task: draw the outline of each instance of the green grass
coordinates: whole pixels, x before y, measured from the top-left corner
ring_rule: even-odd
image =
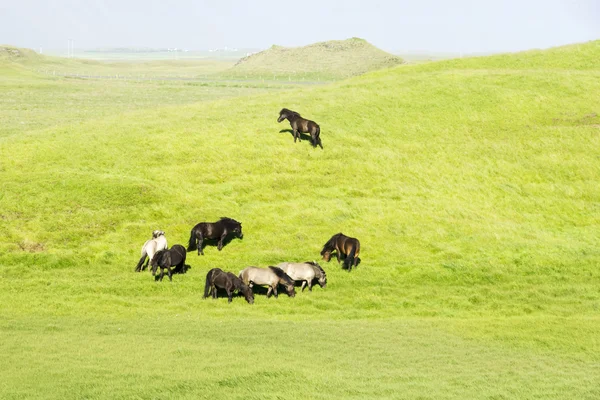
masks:
[[[596,337],[600,319],[600,184],[600,69],[592,63],[600,54],[600,41],[548,51],[438,62],[383,70],[327,86],[103,115],[78,123],[43,127],[0,138],[0,226],[5,238],[0,244],[0,330],[3,334],[0,391],[1,398],[253,398],[594,399],[600,397],[600,343]],[[321,245],[339,231],[361,239],[361,265],[349,274],[335,263],[321,263],[329,277],[328,288],[273,300],[259,295],[252,307],[240,299],[201,300],[205,273],[214,266],[235,272],[248,265],[266,266],[286,260],[318,260]],[[203,257],[188,253],[189,273],[157,284],[148,273],[133,274],[140,247],[154,229],[165,229],[170,245],[187,242],[192,225],[222,216],[233,217],[243,222],[244,240],[234,240],[220,252],[208,246]],[[286,106],[320,123],[324,150],[312,149],[306,141],[294,144],[287,125],[275,122],[280,108]],[[29,86],[23,86],[18,104],[27,107]],[[59,117],[69,113],[59,100],[54,110]]]
[[[234,67],[224,72],[224,76],[239,77],[257,77],[269,80],[281,80],[332,81],[362,74],[374,70],[396,66],[403,62],[401,58],[385,52],[379,49],[362,39],[354,38],[345,40],[335,40],[317,43],[302,47],[290,48],[275,45],[268,49],[241,59]]]
[[[2,117],[0,128],[0,137],[28,132],[46,127],[76,123],[142,109],[147,110],[164,106],[188,104],[224,98],[253,95],[295,87],[293,84],[252,81],[237,82],[220,78],[218,73],[230,67],[233,63],[210,60],[194,61],[184,60],[178,61],[128,62],[105,63],[94,61],[53,57],[39,55],[30,50],[0,46],[0,98],[0,110]],[[91,79],[79,77],[91,76],[96,78]]]

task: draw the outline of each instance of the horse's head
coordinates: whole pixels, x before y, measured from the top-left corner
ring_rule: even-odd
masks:
[[[287,112],[290,111],[285,108],[281,110],[279,114],[279,118],[277,120],[278,123],[282,122],[283,120],[287,118]]]
[[[331,257],[332,249],[325,247],[321,252],[322,258],[327,262],[329,262]]]
[[[237,235],[239,238],[243,238],[243,235],[241,223],[236,223],[233,228],[233,233]]]
[[[288,119],[291,121],[290,117],[291,118],[300,117],[300,113],[299,115],[297,112],[290,110],[286,108],[283,108],[280,112],[279,118],[277,119],[278,123],[282,122],[283,120],[287,118]]]
[[[287,294],[291,297],[295,297],[296,292],[295,289],[295,285],[293,284],[286,284],[285,286]]]
[[[165,234],[165,232],[160,230],[154,230],[152,235],[153,239],[155,239],[159,237],[160,236],[164,236]]]
[[[249,304],[253,304],[254,302],[254,297],[252,289],[248,286],[242,283],[241,285],[241,289],[240,290],[244,296],[246,300]]]
[[[318,284],[323,288],[325,288],[327,283],[327,279],[325,271],[324,271],[318,263],[314,262],[314,266],[316,267],[316,275],[318,279]]]
[[[159,262],[159,258],[162,256],[162,252],[157,252],[152,259],[150,263],[151,268],[152,276],[155,276],[157,271]]]
[[[154,276],[155,276],[159,266],[163,265],[164,266],[170,266],[171,264],[171,258],[169,253],[168,250],[161,250],[154,254],[154,255],[150,263],[152,274]]]

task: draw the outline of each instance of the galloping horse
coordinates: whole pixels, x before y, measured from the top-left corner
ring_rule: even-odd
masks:
[[[356,267],[358,263],[360,250],[360,243],[358,239],[346,236],[341,233],[339,233],[332,236],[330,240],[325,244],[321,253],[325,261],[329,262],[333,251],[336,251],[336,256],[339,264],[341,255],[345,255],[343,267],[351,271],[352,266]]]
[[[289,109],[283,108],[280,112],[278,123],[282,122],[285,118],[289,120],[293,132],[294,140],[295,143],[297,138],[301,142],[300,133],[309,133],[311,136],[311,142],[314,148],[318,145],[323,149],[323,147],[320,138],[320,127],[316,122],[305,119],[298,113]]]
[[[318,283],[322,288],[326,288],[327,279],[325,271],[320,267],[319,263],[307,261],[308,262],[300,263],[284,262],[277,265],[280,268],[295,281],[302,281],[301,291],[303,291],[306,285],[308,285],[309,291],[312,291],[312,283],[315,278],[318,278]]]
[[[193,251],[196,247],[198,251],[198,255],[203,254],[203,243],[204,239],[218,239],[218,250],[221,251],[223,247],[223,242],[230,233],[234,234],[241,239],[243,237],[241,223],[233,219],[225,217],[222,217],[219,221],[212,223],[203,222],[199,223],[192,228],[188,246],[188,251]]]
[[[169,280],[172,280],[172,272],[181,273],[185,272],[186,249],[181,245],[177,244],[168,250],[161,250],[155,253],[153,258],[150,264],[152,268],[152,275],[156,276],[157,269],[161,268],[160,276],[156,278],[162,282],[164,275],[164,269],[167,269]],[[171,270],[171,266],[175,266],[174,272]]]
[[[138,272],[147,268],[149,263],[157,251],[167,249],[167,240],[165,236],[165,231],[155,230],[152,236],[153,238],[145,242],[141,250],[141,257],[136,267],[135,271]],[[149,257],[144,267],[142,269],[142,265],[145,261],[146,257]]]
[[[293,297],[295,296],[294,282],[284,271],[279,268],[271,266],[267,268],[250,267],[246,268],[240,272],[239,277],[245,284],[251,287],[255,284],[260,285],[268,286],[267,297],[270,297],[272,291],[277,299],[278,296],[277,287],[281,283],[286,289],[288,296]]]
[[[218,268],[213,268],[207,273],[204,294],[204,298],[208,297],[212,290],[212,295],[213,299],[217,299],[217,288],[221,288],[226,290],[228,297],[228,302],[231,303],[234,290],[237,290],[244,295],[245,298],[248,303],[253,304],[254,302],[254,296],[250,287],[245,284],[242,280],[230,272],[225,272]]]

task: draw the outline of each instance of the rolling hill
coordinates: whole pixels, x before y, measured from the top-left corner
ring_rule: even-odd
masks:
[[[266,79],[277,79],[288,78],[294,80],[336,80],[362,74],[369,71],[396,66],[403,62],[401,58],[385,52],[360,38],[353,38],[345,40],[335,40],[317,43],[302,47],[290,48],[275,45],[268,49],[248,56],[238,61],[234,67],[227,72],[227,76],[248,77],[262,77]]]
[[[437,399],[542,398],[599,398],[597,381],[600,349],[597,337],[600,303],[600,64],[600,41],[554,49],[406,66],[376,71],[325,86],[120,113],[0,138],[0,230],[0,330],[3,334],[0,397],[122,398],[139,397],[433,398]],[[248,265],[265,266],[288,260],[318,260],[327,272],[328,288],[277,299],[257,295],[253,307],[238,298],[231,303],[201,299],[206,271],[215,267],[236,272]],[[147,273],[133,273],[141,246],[155,228],[165,230],[170,245],[186,243],[192,225],[225,216],[243,221],[244,239],[231,241],[221,252],[209,246],[204,257],[188,252],[189,273],[157,284]],[[350,273],[318,259],[321,247],[332,234],[339,232],[361,239],[361,264]],[[320,123],[324,150],[311,148],[307,141],[294,144],[286,123],[275,122],[282,106]]]

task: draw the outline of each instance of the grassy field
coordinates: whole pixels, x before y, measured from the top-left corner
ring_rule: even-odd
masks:
[[[546,51],[437,62],[378,71],[335,84],[194,103],[195,92],[182,89],[181,102],[110,113],[93,112],[71,124],[68,105],[59,99],[52,108],[57,123],[37,125],[0,138],[0,227],[5,237],[0,243],[1,398],[247,398],[596,399],[600,397],[600,233],[600,65],[600,41]],[[361,239],[361,265],[349,274],[334,262],[322,263],[329,279],[327,288],[276,299],[258,295],[252,307],[238,297],[231,303],[201,299],[206,271],[215,267],[236,272],[248,265],[266,266],[289,260],[318,260],[321,247],[332,234],[339,232]],[[234,239],[220,252],[209,246],[202,257],[188,252],[189,273],[157,284],[148,273],[133,273],[140,247],[154,229],[165,229],[169,244],[186,243],[193,224],[230,216],[243,222],[244,240]],[[324,150],[311,148],[308,141],[294,144],[287,125],[275,122],[281,106],[293,109],[320,123]],[[18,107],[28,108],[39,91],[24,83],[15,90]],[[39,82],[39,77],[21,71],[13,74],[24,82]],[[110,96],[100,95],[98,103],[113,102]]]
[[[148,110],[164,106],[188,104],[224,98],[254,95],[298,86],[285,82],[267,83],[259,81],[234,81],[222,79],[219,74],[233,65],[233,63],[213,60],[192,61],[188,60],[140,62],[104,62],[43,56],[26,49],[19,49],[8,46],[0,46],[0,92],[0,111],[2,118],[0,129],[0,137],[15,134],[22,134],[51,126],[74,124],[141,109]]]

